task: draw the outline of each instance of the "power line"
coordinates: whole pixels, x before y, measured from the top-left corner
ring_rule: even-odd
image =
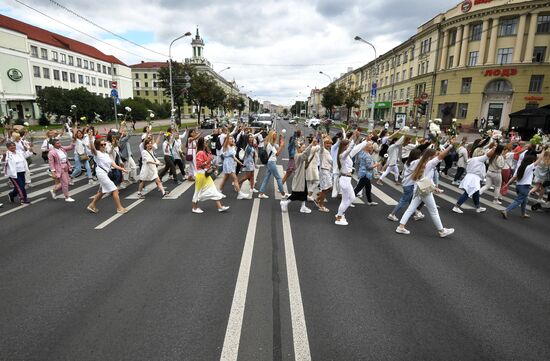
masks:
[[[54,0],[50,0],[51,3],[59,7],[73,15],[94,26],[120,39],[148,51],[162,56],[168,58],[168,55],[156,51],[143,46],[135,42],[125,38],[94,22],[77,13]]]
[[[141,55],[131,52],[108,43],[94,36],[84,32],[78,29],[59,20],[54,18],[47,14],[25,3],[20,0],[13,0],[16,2],[42,15],[67,27],[82,34],[111,47],[129,54],[152,61],[156,61],[156,59],[145,58]]]

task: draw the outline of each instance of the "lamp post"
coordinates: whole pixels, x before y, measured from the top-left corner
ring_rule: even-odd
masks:
[[[218,72],[218,74],[221,74],[223,71],[231,69],[230,65],[229,67],[227,67]]]
[[[174,100],[173,89],[172,70],[172,66],[171,49],[174,42],[187,36],[192,36],[191,32],[186,32],[184,35],[180,36],[172,41],[169,46],[169,76],[170,86],[171,106],[171,123],[174,123]]]
[[[333,82],[333,78],[327,74],[322,71],[319,71],[319,73],[329,78],[329,79],[331,83]]]
[[[373,48],[375,57],[374,62],[375,71],[374,76],[374,83],[377,84],[378,78],[377,54],[377,52],[375,46],[371,43],[365,40],[358,36],[355,36],[354,40],[359,41],[371,46]],[[375,96],[373,93],[373,89],[371,89],[371,120],[368,122],[372,122],[372,127],[370,128],[374,128],[374,124]]]

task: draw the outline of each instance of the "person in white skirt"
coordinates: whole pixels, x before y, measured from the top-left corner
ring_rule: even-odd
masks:
[[[138,186],[138,197],[143,200],[145,197],[142,191],[145,185],[145,182],[150,182],[154,181],[156,184],[163,197],[169,193],[169,192],[164,189],[163,185],[158,173],[158,165],[161,164],[154,154],[153,147],[153,143],[151,139],[146,139],[144,142],[144,149],[142,153],[142,167],[140,171],[139,178],[140,182]]]
[[[124,208],[121,203],[117,186],[111,180],[108,175],[109,171],[113,168],[118,169],[124,173],[128,173],[126,169],[117,165],[111,158],[107,152],[105,151],[106,143],[105,139],[97,139],[92,142],[93,137],[90,137],[90,147],[93,154],[96,165],[96,173],[100,186],[91,203],[87,206],[87,210],[93,213],[98,213],[98,210],[96,206],[98,201],[102,198],[104,194],[112,193],[112,197],[117,207],[117,213],[122,214],[127,213],[128,209]]]

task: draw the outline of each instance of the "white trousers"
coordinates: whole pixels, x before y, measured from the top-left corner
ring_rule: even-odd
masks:
[[[500,199],[501,195],[500,194],[500,190],[502,183],[502,173],[500,172],[494,173],[496,172],[487,172],[486,175],[486,183],[480,190],[480,195],[487,191],[491,186],[495,186],[494,193],[494,199]]]
[[[380,181],[386,177],[390,172],[394,174],[395,179],[396,183],[399,179],[399,170],[397,164],[392,164],[394,165],[388,165],[386,169],[380,178]]]
[[[343,176],[339,176],[339,182],[341,194],[342,199],[340,204],[338,210],[337,216],[344,216],[346,211],[355,199],[355,195],[353,187],[351,181],[351,177]]]
[[[431,193],[424,197],[414,196],[409,206],[403,215],[400,221],[400,224],[406,225],[409,219],[415,212],[420,203],[423,201],[427,208],[431,218],[438,231],[443,229],[443,228],[435,201],[433,193]]]

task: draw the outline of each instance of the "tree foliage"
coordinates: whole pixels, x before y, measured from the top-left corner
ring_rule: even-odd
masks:
[[[102,119],[114,119],[113,103],[112,99],[98,96],[90,92],[83,87],[73,89],[69,90],[56,87],[47,87],[38,91],[37,102],[40,108],[43,113],[49,113],[58,115],[75,116],[79,118],[83,116],[90,120],[95,118],[95,113],[99,114]],[[76,109],[74,113],[71,112],[71,105],[76,105]]]
[[[359,89],[342,88],[341,91],[343,95],[343,105],[346,107],[347,111],[347,121],[349,122],[350,117],[352,109],[359,106],[359,102],[361,99],[361,93]]]
[[[333,112],[333,108],[337,106],[341,106],[344,101],[344,95],[343,91],[341,87],[338,87],[333,83],[326,87],[322,91],[322,98],[321,102],[322,106],[326,108],[329,114],[329,118],[332,118]]]

